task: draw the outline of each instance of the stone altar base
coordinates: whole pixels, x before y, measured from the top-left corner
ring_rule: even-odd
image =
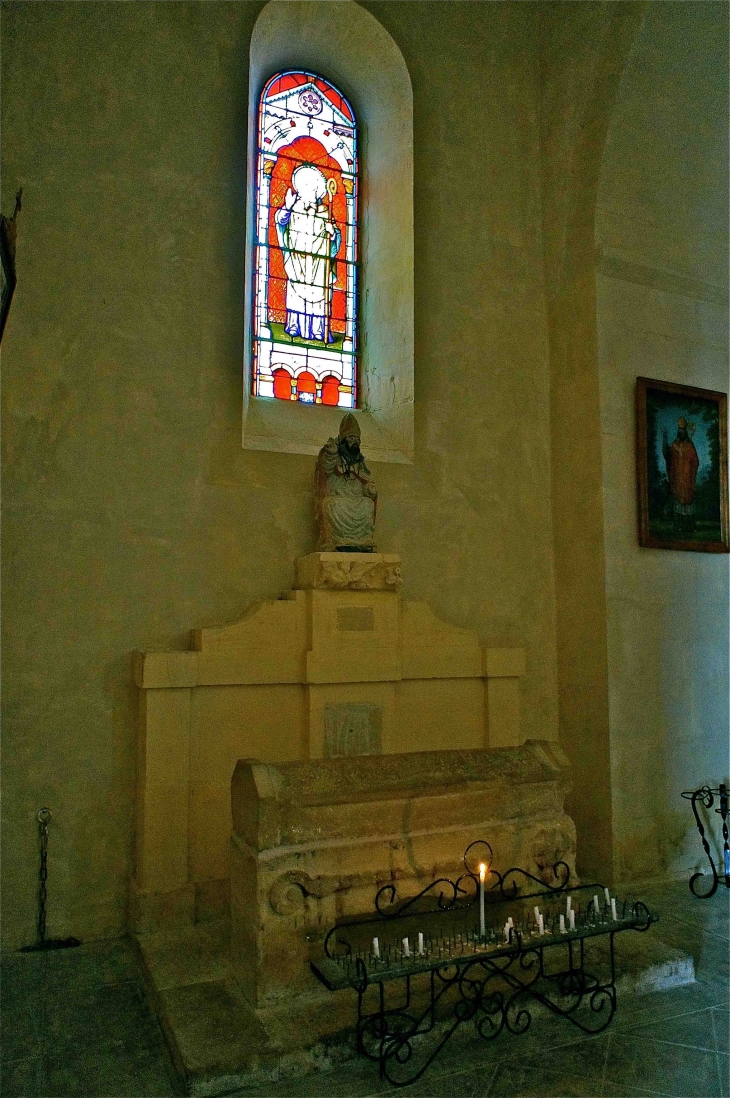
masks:
[[[130,887],[130,927],[141,933],[211,918],[227,909],[230,894],[231,776],[239,759],[255,757],[266,765],[356,755],[512,747],[524,743],[520,714],[520,682],[526,668],[524,648],[482,647],[477,633],[439,620],[425,602],[400,597],[400,556],[380,553],[312,553],[296,562],[297,588],[284,598],[256,602],[234,623],[192,631],[190,650],[138,653],[134,663],[140,703],[137,775],[135,872]]]

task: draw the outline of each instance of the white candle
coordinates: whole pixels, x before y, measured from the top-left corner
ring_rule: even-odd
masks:
[[[507,922],[504,927],[504,932],[505,942],[509,942],[510,938],[511,924]]]
[[[485,938],[485,904],[484,887],[486,871],[485,863],[481,863],[479,867],[479,879],[480,923],[480,937]]]
[[[424,953],[424,937],[422,932],[418,932],[418,954],[422,956]]]
[[[597,917],[600,912],[598,897],[596,894],[593,898],[595,913]]]
[[[376,959],[380,959],[380,954],[379,941],[378,937],[374,937],[373,940],[373,951],[372,949],[373,954]]]
[[[571,910],[572,904],[572,899],[571,895],[568,895],[566,901],[566,914],[570,915],[569,914]]]
[[[608,888],[609,887],[604,887],[604,891],[605,901],[607,906],[610,905],[610,899],[611,901],[610,892]]]
[[[614,921],[618,921],[616,906],[616,898],[611,898],[610,902],[612,918]]]
[[[575,913],[572,909],[568,912],[569,922],[569,929],[574,932],[575,928]]]
[[[540,914],[538,906],[534,906],[533,910],[534,912],[535,921],[539,923],[540,915]]]
[[[403,951],[404,957],[410,957],[409,939],[406,937],[402,941]]]
[[[566,932],[565,921],[565,916],[561,913],[559,917],[559,929],[561,934],[564,934]]]
[[[538,927],[540,936],[545,934],[544,926],[544,919],[542,914],[538,913]]]

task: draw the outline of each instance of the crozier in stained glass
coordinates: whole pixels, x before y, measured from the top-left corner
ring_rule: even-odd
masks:
[[[259,104],[256,185],[256,230],[253,325],[253,395],[351,408],[356,404],[357,299],[356,292],[357,225],[357,171],[355,114],[347,101],[331,83],[315,74],[297,70],[277,74],[265,84]]]

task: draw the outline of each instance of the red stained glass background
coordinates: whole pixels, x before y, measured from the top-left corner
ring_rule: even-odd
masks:
[[[286,323],[286,278],[282,254],[278,244],[274,214],[284,206],[285,197],[290,186],[293,171],[303,163],[314,164],[327,179],[334,177],[337,187],[332,203],[332,218],[342,234],[337,259],[336,281],[333,290],[331,329],[334,334],[344,334],[346,330],[346,235],[347,201],[342,179],[342,171],[336,160],[329,155],[323,145],[314,138],[302,136],[295,139],[291,144],[280,149],[272,172],[270,185],[268,314],[270,323]],[[290,74],[277,80],[296,80],[295,76]]]

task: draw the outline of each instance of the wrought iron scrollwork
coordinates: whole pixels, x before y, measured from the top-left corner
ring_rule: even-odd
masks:
[[[399,898],[396,883],[387,883],[377,891],[374,915],[341,923],[331,929],[324,940],[324,963],[312,968],[330,989],[348,986],[357,993],[357,1051],[378,1063],[381,1077],[397,1088],[418,1081],[458,1028],[471,1021],[479,1038],[490,1042],[506,1031],[519,1036],[531,1026],[535,1002],[586,1033],[597,1034],[608,1026],[616,1010],[614,937],[621,930],[647,931],[656,918],[641,901],[624,901],[620,913],[608,890],[597,884],[570,886],[571,869],[563,860],[553,866],[554,883],[549,883],[516,866],[502,873],[493,868],[490,844],[480,841],[470,844],[464,855],[464,873],[455,880],[439,877],[414,896]],[[585,942],[600,935],[608,939],[608,966],[603,959],[599,975],[592,971]],[[512,913],[505,924],[487,929],[481,917],[482,899],[488,895],[490,916]],[[437,925],[439,933],[418,934],[418,953],[412,952],[402,933]],[[477,899],[481,911],[477,930],[474,908]],[[484,865],[482,898],[479,867]],[[395,938],[395,944],[382,945],[387,937]],[[407,921],[397,931],[397,920]],[[546,914],[537,914],[541,903]]]
[[[689,790],[681,792],[682,798],[690,800],[696,825],[712,874],[712,882],[709,889],[704,892],[698,890],[696,883],[706,875],[700,870],[691,876],[689,882],[690,891],[698,898],[707,899],[714,895],[717,889],[720,877],[714,861],[704,825],[698,810],[698,803],[709,811],[718,795],[720,803],[715,812],[720,815],[722,822],[724,884],[730,889],[730,845],[728,839],[728,789],[723,783],[716,789],[705,785],[693,791]]]
[[[410,911],[419,907],[425,899],[432,898],[440,911],[450,910],[458,902],[473,902],[476,898],[476,890],[470,897],[469,890],[463,886],[465,881],[478,882],[469,872],[463,874],[455,881],[445,878],[439,878],[431,882],[416,895],[399,900],[396,885],[390,882],[381,887],[375,896],[375,908],[379,916],[386,918],[395,918],[403,916]],[[388,897],[387,906],[383,902],[385,897]],[[439,892],[435,891],[443,886]]]

